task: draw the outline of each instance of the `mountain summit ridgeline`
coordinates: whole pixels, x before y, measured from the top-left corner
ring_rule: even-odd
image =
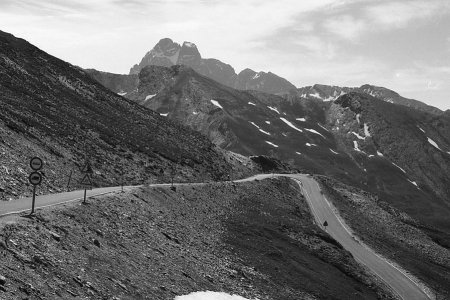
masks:
[[[246,69],[237,74],[232,66],[212,58],[202,58],[198,49],[194,43],[189,42],[185,42],[181,45],[168,38],[164,38],[159,41],[152,50],[147,53],[143,58],[140,63],[133,66],[130,71],[130,75],[137,74],[146,66],[153,65],[167,67],[175,65],[185,65],[190,67],[200,74],[208,77],[218,82],[227,86],[242,90],[255,90],[268,93],[277,94],[284,94],[297,88],[292,83],[270,72],[256,72],[250,69]]]

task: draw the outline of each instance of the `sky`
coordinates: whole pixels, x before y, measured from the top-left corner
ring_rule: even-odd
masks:
[[[444,110],[450,108],[450,0],[335,0],[166,0],[0,0],[0,29],[25,39],[50,54],[84,68],[93,68],[104,71],[125,74],[161,39],[168,37],[179,43],[189,41],[196,44],[203,58],[215,58],[233,66],[237,73],[248,67],[256,71],[270,71],[288,80],[298,87],[312,85],[316,83],[343,86],[359,86],[367,83],[392,89],[405,97],[416,99]]]

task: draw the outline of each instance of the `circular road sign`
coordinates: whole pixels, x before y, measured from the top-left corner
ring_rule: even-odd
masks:
[[[29,176],[29,182],[34,185],[39,185],[42,181],[42,175],[38,172],[32,172]]]
[[[30,161],[30,166],[33,170],[37,171],[41,169],[42,169],[43,165],[43,161],[38,157],[33,157]]]

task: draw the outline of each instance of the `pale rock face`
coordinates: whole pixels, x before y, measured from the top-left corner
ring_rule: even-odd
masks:
[[[297,88],[288,81],[270,72],[269,73],[261,72],[258,73],[249,69],[245,69],[237,75],[233,67],[216,59],[211,58],[207,59],[202,58],[197,46],[191,42],[185,42],[181,45],[168,38],[165,38],[160,40],[156,46],[144,56],[140,63],[133,66],[130,70],[130,74],[138,74],[145,66],[152,65],[167,67],[175,65],[185,65],[190,67],[200,74],[208,77],[226,86],[242,90],[255,90],[273,94],[285,94]]]
[[[201,62],[201,56],[195,44],[188,42],[184,42],[183,45],[180,50],[179,53],[177,64],[180,64],[189,66],[194,68],[199,66]]]
[[[130,74],[138,74],[142,68],[148,65],[154,65],[168,67],[177,64],[181,48],[181,46],[177,43],[168,38],[160,40],[151,51],[148,52],[141,61],[139,65],[135,65],[130,71]]]

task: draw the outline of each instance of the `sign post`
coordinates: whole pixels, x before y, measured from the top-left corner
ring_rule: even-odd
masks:
[[[42,169],[43,165],[43,161],[38,157],[33,157],[30,161],[30,166],[34,171],[29,176],[29,181],[33,186],[32,207],[30,215],[34,214],[35,210],[35,208],[36,186],[41,184],[42,180],[42,174],[38,171]]]
[[[85,164],[83,166],[80,170],[84,175],[82,179],[79,183],[83,186],[84,186],[84,193],[83,204],[86,204],[86,202],[87,188],[92,189],[92,184],[91,175],[93,172],[93,170],[89,161],[90,160],[86,160]]]

